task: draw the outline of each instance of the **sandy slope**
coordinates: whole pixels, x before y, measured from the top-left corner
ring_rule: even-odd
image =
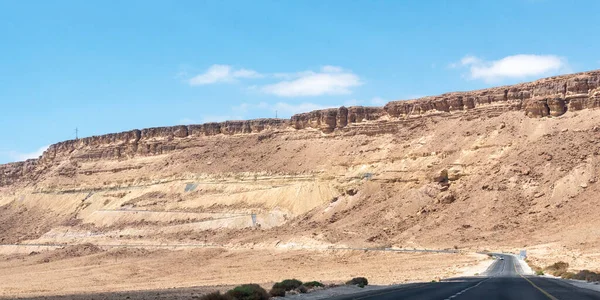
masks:
[[[568,113],[556,118],[529,119],[521,112],[504,112],[500,114],[454,112],[417,118],[408,123],[380,120],[354,124],[346,131],[327,134],[311,129],[278,131],[259,139],[256,134],[222,135],[186,140],[187,148],[160,155],[119,160],[66,160],[48,167],[36,181],[0,187],[0,239],[3,244],[47,243],[52,244],[207,244],[227,247],[227,251],[217,253],[207,266],[193,259],[217,252],[173,251],[145,254],[141,257],[124,253],[120,262],[95,264],[103,254],[92,254],[64,262],[39,263],[36,256],[2,261],[3,293],[52,293],[79,291],[74,283],[84,279],[88,288],[96,290],[227,284],[243,281],[269,282],[289,276],[323,280],[342,280],[362,269],[376,282],[386,283],[429,278],[451,273],[448,262],[475,263],[467,255],[442,261],[430,255],[416,256],[418,264],[407,263],[406,255],[351,255],[337,264],[338,254],[326,252],[310,255],[300,248],[354,247],[453,248],[469,250],[526,250],[543,265],[559,259],[568,261],[576,268],[600,269],[598,229],[598,181],[600,125],[600,110],[584,110]],[[30,254],[32,247],[1,248],[0,252]],[[64,282],[64,287],[57,286],[43,274],[53,274]],[[396,130],[377,131],[382,121]],[[381,267],[383,271],[368,271],[367,265]],[[398,272],[398,266],[407,266],[407,272]]]

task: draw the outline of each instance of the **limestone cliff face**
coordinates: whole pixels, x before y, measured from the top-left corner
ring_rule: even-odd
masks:
[[[31,159],[26,161],[21,162],[11,163],[0,165],[0,187],[9,185],[16,181],[20,179],[26,178],[35,179],[33,178],[29,178],[35,176],[38,163],[38,159]]]
[[[33,178],[51,164],[67,160],[83,160],[124,159],[135,156],[155,155],[199,145],[190,141],[208,136],[258,133],[267,130],[316,129],[326,133],[334,133],[338,130],[351,130],[365,121],[380,120],[375,126],[383,127],[379,132],[393,132],[398,129],[393,125],[394,120],[402,120],[420,116],[468,111],[476,112],[481,108],[503,111],[510,110],[522,111],[528,116],[537,118],[550,116],[557,117],[567,112],[600,107],[600,70],[547,78],[527,83],[466,92],[456,92],[405,101],[391,101],[383,107],[365,107],[357,106],[326,109],[293,115],[290,120],[278,119],[261,119],[241,121],[231,121],[184,126],[161,127],[136,130],[66,141],[51,145],[40,159],[23,162],[0,165],[0,187],[8,185],[22,178]]]
[[[368,107],[356,106],[348,108],[344,107],[312,111],[312,112],[297,114],[291,117],[291,124],[296,129],[314,128],[319,129],[326,133],[331,133],[337,128],[342,128],[352,123],[358,123],[367,120],[375,120],[386,114],[382,107]]]
[[[183,147],[176,141],[186,138],[223,134],[227,135],[260,132],[266,129],[282,129],[288,127],[288,121],[280,119],[257,119],[242,121],[228,121],[220,123],[209,123],[197,125],[148,128],[140,130],[136,130],[66,141],[51,145],[44,153],[40,159],[41,163],[50,163],[55,160],[68,157],[88,160],[125,158],[137,155],[156,155]]]
[[[511,110],[524,110],[528,116],[533,117],[559,116],[569,111],[600,107],[600,71],[588,72],[547,78],[527,83],[466,92],[456,92],[406,101],[394,101],[387,104],[384,109],[391,117],[404,117],[414,115],[420,115],[430,112],[448,112],[472,109],[482,106],[491,104],[508,106]]]

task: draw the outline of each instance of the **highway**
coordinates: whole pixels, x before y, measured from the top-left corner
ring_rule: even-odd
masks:
[[[576,287],[561,280],[534,276],[525,276],[516,258],[510,255],[497,254],[504,260],[497,259],[482,276],[454,278],[437,282],[412,284],[381,290],[350,295],[339,296],[331,299],[338,300],[422,300],[514,300],[520,299],[535,300],[573,300],[600,299],[600,292]]]

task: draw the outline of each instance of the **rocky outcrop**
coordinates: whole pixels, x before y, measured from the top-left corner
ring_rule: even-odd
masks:
[[[312,112],[297,114],[291,117],[291,124],[296,129],[315,128],[327,133],[331,133],[337,128],[342,128],[352,123],[359,123],[365,121],[378,119],[386,114],[384,110],[380,107],[369,107],[355,106],[348,108],[344,107],[312,111]]]
[[[21,162],[11,163],[0,165],[0,187],[9,185],[23,178],[31,178],[37,174],[36,170],[38,163],[38,159],[31,159]]]
[[[394,101],[387,104],[383,109],[392,117],[405,117],[440,112],[451,112],[472,109],[486,105],[500,105],[507,106],[512,110],[524,110],[529,117],[559,116],[570,110],[578,110],[599,107],[600,97],[600,71],[588,72],[547,78],[527,83],[466,92],[456,92],[406,101]]]
[[[293,115],[289,120],[279,119],[262,119],[239,121],[231,121],[184,126],[160,127],[128,131],[61,142],[50,146],[40,159],[4,165],[0,165],[0,186],[8,185],[26,174],[34,174],[33,170],[42,168],[47,164],[68,159],[77,160],[122,159],[139,155],[154,155],[185,148],[195,144],[188,142],[194,139],[208,136],[258,133],[267,130],[299,129],[313,128],[326,133],[355,131],[359,133],[378,132],[395,132],[399,128],[393,123],[386,120],[411,122],[417,119],[411,117],[433,114],[445,114],[465,111],[469,115],[477,116],[477,112],[485,112],[489,115],[498,115],[508,110],[523,111],[529,117],[557,117],[567,112],[600,107],[600,70],[548,78],[527,83],[466,92],[456,92],[405,101],[391,101],[383,107],[364,107],[360,106],[332,108]],[[380,120],[380,122],[357,126],[353,125],[372,120]],[[382,130],[370,128],[374,126]]]
[[[44,153],[40,159],[41,163],[48,163],[63,157],[68,157],[88,160],[103,159],[112,159],[142,155],[155,155],[178,149],[179,145],[174,140],[192,137],[210,136],[220,134],[228,134],[257,133],[267,129],[286,128],[289,121],[280,119],[257,119],[242,121],[228,121],[220,123],[209,123],[197,125],[147,128],[148,129],[136,130],[66,141],[51,145]]]

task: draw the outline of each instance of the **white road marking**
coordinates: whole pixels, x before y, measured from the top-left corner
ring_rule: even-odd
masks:
[[[443,300],[449,300],[454,298],[471,289],[475,288],[485,282],[491,279],[492,278],[488,278],[488,279],[481,281],[475,285],[467,288]]]

